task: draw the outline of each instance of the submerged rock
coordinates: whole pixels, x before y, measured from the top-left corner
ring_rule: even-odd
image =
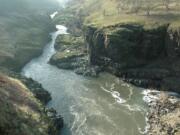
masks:
[[[98,75],[102,70],[102,68],[98,66],[84,66],[86,67],[82,67],[75,69],[75,73],[79,74],[80,75],[86,76],[97,77]]]

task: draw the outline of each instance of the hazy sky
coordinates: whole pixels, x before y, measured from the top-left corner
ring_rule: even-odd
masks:
[[[59,3],[64,5],[65,4],[67,0],[57,0]]]

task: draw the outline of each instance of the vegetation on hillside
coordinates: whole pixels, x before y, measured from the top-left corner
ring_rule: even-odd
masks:
[[[54,31],[54,27],[51,23],[49,15],[56,9],[57,5],[50,0],[40,0],[42,1],[34,0],[0,0],[0,135],[52,135],[59,134],[59,131],[63,124],[63,121],[61,117],[57,115],[55,110],[45,108],[45,104],[50,101],[51,97],[49,93],[43,89],[41,85],[31,79],[28,79],[15,72],[10,71],[20,71],[23,66],[33,58],[41,53],[44,47],[49,40],[49,32]]]
[[[178,0],[70,0],[66,8],[57,15],[54,21],[65,25],[70,29],[70,33],[78,37],[83,34],[89,58],[90,67],[101,67],[99,72],[107,71],[123,79],[125,81],[144,88],[157,89],[161,91],[172,91],[180,93],[180,61],[180,1]],[[163,101],[161,98],[157,99],[157,103],[151,102],[152,106],[148,106],[153,110],[149,112],[148,117],[149,130],[147,134],[152,134],[165,135],[169,134],[174,135],[179,135],[179,131],[180,127],[179,122],[179,98],[176,103],[173,96]],[[54,55],[53,60],[56,60],[52,63],[63,69],[62,62],[67,64],[71,64],[71,60],[76,58],[74,55],[67,60],[66,57],[67,52],[63,53],[60,49],[59,52]],[[81,65],[81,69],[74,72],[84,75],[91,70]],[[63,44],[59,42],[59,47]],[[78,64],[78,59],[74,61]],[[173,102],[169,99],[173,98]],[[70,43],[72,41],[68,39]]]
[[[65,13],[65,15],[59,15],[62,17],[57,17],[56,20],[60,20],[65,19],[62,21],[70,20],[68,19],[73,20],[77,24],[81,25],[83,23],[86,25],[93,25],[103,27],[111,25],[113,25],[121,23],[140,23],[144,24],[156,22],[163,23],[171,23],[172,27],[180,25],[180,1],[178,0],[97,0],[70,0],[68,4],[67,2],[67,7],[63,13]]]
[[[44,112],[43,109],[44,108],[41,103],[37,100],[26,86],[19,81],[19,80],[8,77],[4,75],[0,74],[0,108],[1,106],[0,113],[0,134],[3,135],[48,135],[49,130],[51,125],[50,122],[51,121]]]
[[[70,0],[65,9],[57,15],[54,21],[60,23],[67,25],[71,33],[77,36],[84,35],[86,44],[88,49],[90,63],[93,65],[106,65],[108,67],[116,68],[111,72],[118,74],[119,72],[119,76],[134,77],[135,79],[134,85],[143,86],[152,85],[151,81],[157,81],[157,83],[153,83],[154,87],[158,88],[162,87],[167,90],[179,91],[179,83],[174,84],[172,80],[177,80],[177,76],[179,76],[179,66],[178,59],[180,49],[179,46],[180,16],[180,7],[179,0],[108,0]],[[135,68],[131,73],[128,68]],[[120,72],[123,70],[128,70],[124,73]],[[136,82],[139,78],[142,81]]]
[[[48,41],[49,32],[53,30],[53,26],[50,21],[49,15],[52,11],[52,8],[56,8],[56,4],[51,4],[49,0],[38,1],[34,0],[1,0],[0,3],[0,66],[8,68],[11,70],[19,70],[29,61],[34,57],[40,54],[44,46]]]

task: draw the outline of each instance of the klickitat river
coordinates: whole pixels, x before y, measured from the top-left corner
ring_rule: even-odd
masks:
[[[40,57],[34,59],[25,66],[22,71],[22,74],[28,77],[32,78],[42,84],[42,86],[52,94],[52,101],[48,103],[48,107],[52,107],[56,109],[59,114],[64,118],[65,125],[62,131],[61,135],[141,135],[145,129],[146,125],[146,121],[147,105],[143,99],[143,89],[131,85],[124,82],[120,79],[110,74],[106,73],[101,73],[98,78],[85,77],[77,75],[72,71],[64,70],[59,69],[54,66],[50,65],[48,62],[51,57],[55,52],[54,46],[55,42],[57,36],[61,34],[66,34],[66,27],[57,24],[57,32],[51,33],[52,41],[45,46],[43,53]]]

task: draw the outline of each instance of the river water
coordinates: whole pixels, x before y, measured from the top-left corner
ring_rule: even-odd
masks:
[[[65,126],[62,131],[61,135],[141,135],[142,131],[144,130],[146,125],[145,118],[147,110],[147,106],[143,100],[143,89],[135,87],[131,85],[124,82],[118,78],[114,76],[107,73],[103,73],[97,78],[93,78],[80,76],[71,71],[58,69],[54,66],[50,65],[48,62],[50,58],[55,52],[54,45],[56,38],[59,34],[66,34],[66,27],[57,24],[57,32],[51,33],[52,41],[45,46],[43,54],[39,57],[34,59],[25,66],[22,71],[22,74],[28,77],[30,77],[42,84],[45,89],[49,91],[52,95],[52,101],[48,105],[48,107],[52,107],[56,109],[58,113],[62,115],[65,122]]]

